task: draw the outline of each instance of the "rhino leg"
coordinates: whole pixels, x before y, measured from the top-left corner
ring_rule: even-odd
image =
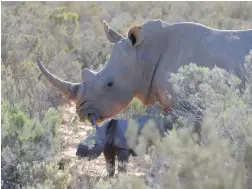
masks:
[[[130,152],[127,150],[123,149],[119,149],[117,152],[118,162],[118,170],[119,174],[121,172],[127,172],[127,165],[129,158]]]
[[[113,177],[115,172],[115,155],[116,157],[114,149],[112,145],[106,145],[104,149],[104,154],[106,162],[106,167],[109,177]]]

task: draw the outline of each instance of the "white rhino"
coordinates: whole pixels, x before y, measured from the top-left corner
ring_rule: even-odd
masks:
[[[82,77],[83,81],[79,83],[72,83],[63,81],[54,76],[48,71],[44,67],[39,60],[37,62],[40,69],[53,86],[68,98],[72,100],[76,103],[76,109],[81,121],[85,120],[88,115],[93,116],[99,122],[115,115],[127,106],[135,96],[145,105],[154,103],[158,101],[167,109],[172,103],[172,86],[167,80],[170,72],[177,72],[179,67],[193,62],[199,66],[203,66],[213,68],[215,65],[228,71],[232,71],[240,77],[244,77],[244,63],[245,57],[252,48],[252,30],[221,30],[215,29],[196,23],[179,23],[171,24],[158,20],[152,20],[130,29],[126,38],[111,28],[104,22],[105,33],[109,41],[114,43],[110,59],[103,69],[98,72],[94,72],[84,68],[82,71]]]

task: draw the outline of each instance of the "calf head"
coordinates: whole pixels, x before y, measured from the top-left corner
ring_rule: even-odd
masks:
[[[82,82],[78,83],[72,83],[61,80],[50,73],[42,64],[38,59],[37,63],[40,69],[52,85],[62,93],[66,97],[76,103],[76,111],[80,117],[80,121],[84,121],[88,116],[93,115],[98,123],[116,114],[126,107],[137,93],[137,89],[139,88],[141,74],[140,71],[140,66],[137,62],[137,49],[143,40],[141,27],[135,27],[130,30],[127,38],[125,38],[107,25],[107,23],[104,23],[104,29],[108,40],[114,44],[110,58],[110,59],[103,69],[98,72],[94,72],[85,68],[82,71]]]
[[[77,150],[76,155],[77,156],[80,158],[88,158],[88,160],[91,160],[97,158],[104,150],[105,145],[112,142],[112,140],[111,140],[113,137],[115,125],[113,125],[113,120],[111,120],[104,123],[103,126],[99,127],[96,123],[96,126],[95,124],[96,130],[95,134],[89,136],[80,143]]]
[[[79,144],[78,147],[76,154],[79,158],[88,158],[88,160],[91,160],[96,158],[102,153],[104,149],[104,145],[102,144],[97,144],[95,140],[95,136],[93,135],[91,135],[88,137]]]

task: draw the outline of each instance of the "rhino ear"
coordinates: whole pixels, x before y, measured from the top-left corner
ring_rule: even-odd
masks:
[[[83,68],[82,71],[82,79],[84,83],[91,83],[95,81],[96,79],[97,81],[97,73],[90,70],[86,68]]]
[[[110,42],[115,43],[124,38],[123,37],[123,36],[114,30],[110,27],[108,25],[106,22],[107,21],[103,21],[104,26],[104,30],[107,38]]]
[[[131,28],[128,33],[128,37],[132,45],[133,46],[137,46],[143,41],[142,26],[136,26],[132,28]]]

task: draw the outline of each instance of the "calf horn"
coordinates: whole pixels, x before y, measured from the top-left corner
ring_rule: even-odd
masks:
[[[77,93],[80,83],[72,83],[64,81],[56,77],[48,71],[40,61],[38,58],[37,61],[36,61],[41,71],[52,85],[54,87],[65,96],[69,99],[75,102],[77,101]]]

